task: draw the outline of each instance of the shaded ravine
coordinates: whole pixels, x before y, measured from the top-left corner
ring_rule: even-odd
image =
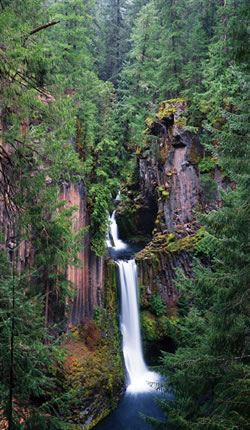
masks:
[[[161,380],[160,375],[149,370],[143,358],[139,316],[137,276],[137,267],[134,259],[129,259],[129,255],[132,257],[135,252],[129,245],[119,239],[118,230],[115,218],[115,210],[110,219],[110,233],[107,243],[110,253],[117,263],[119,269],[120,287],[121,304],[120,327],[123,339],[122,345],[126,374],[127,389],[123,397],[116,410],[94,428],[98,430],[149,430],[153,428],[146,423],[141,414],[143,414],[160,419],[164,419],[164,415],[154,400],[155,397],[163,397],[160,392],[156,390],[156,386]],[[166,398],[166,394],[164,392],[164,398]]]

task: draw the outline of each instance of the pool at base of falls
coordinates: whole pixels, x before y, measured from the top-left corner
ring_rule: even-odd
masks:
[[[166,420],[162,411],[156,403],[155,398],[172,398],[171,395],[168,396],[155,391],[147,392],[133,394],[126,392],[115,411],[114,411],[94,428],[94,430],[152,430],[152,426],[145,422],[144,418],[140,415],[143,414],[164,421]]]

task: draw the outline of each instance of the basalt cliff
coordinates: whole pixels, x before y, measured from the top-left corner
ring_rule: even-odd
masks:
[[[132,241],[147,241],[146,245],[136,256],[136,260],[139,267],[140,284],[145,287],[145,291],[149,296],[154,292],[160,295],[169,312],[175,306],[180,294],[176,288],[174,282],[177,268],[182,269],[187,276],[192,276],[192,263],[194,253],[199,253],[199,240],[202,235],[202,231],[196,217],[197,211],[207,211],[220,204],[218,188],[229,186],[228,179],[224,177],[213,158],[205,153],[204,149],[200,142],[202,131],[193,132],[186,126],[187,118],[187,103],[182,99],[175,99],[162,102],[155,118],[148,118],[145,133],[144,145],[137,149],[137,171],[132,182],[122,189],[126,197],[118,209],[117,218],[122,238],[128,237]]]

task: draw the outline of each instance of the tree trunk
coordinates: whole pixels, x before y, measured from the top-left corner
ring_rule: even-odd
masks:
[[[15,275],[14,262],[14,254],[13,250],[11,250],[9,256],[10,254],[10,258],[12,265],[12,309],[11,326],[10,349],[10,356],[9,379],[9,395],[8,426],[8,430],[12,430],[13,428],[13,399],[14,377],[14,342],[15,320],[15,288],[14,279]]]

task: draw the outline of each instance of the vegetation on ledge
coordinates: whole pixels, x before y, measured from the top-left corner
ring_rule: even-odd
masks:
[[[181,251],[186,251],[194,253],[192,254],[197,254],[200,252],[207,252],[206,247],[204,244],[205,231],[201,228],[197,231],[180,238],[175,238],[175,233],[168,233],[164,234],[160,233],[155,233],[152,239],[148,245],[138,253],[136,255],[136,260],[151,259],[157,259],[157,255],[164,253],[166,254],[171,253],[175,253]]]
[[[77,327],[73,327],[65,337],[64,345],[65,355],[64,361],[59,373],[61,384],[61,391],[68,396],[69,400],[67,414],[63,416],[66,423],[73,424],[74,429],[82,428],[82,425],[87,430],[92,428],[116,407],[124,391],[124,373],[120,347],[121,341],[121,335],[119,331],[117,301],[117,266],[113,263],[106,263],[105,272],[104,308],[97,308],[95,312],[95,320],[83,320]]]

